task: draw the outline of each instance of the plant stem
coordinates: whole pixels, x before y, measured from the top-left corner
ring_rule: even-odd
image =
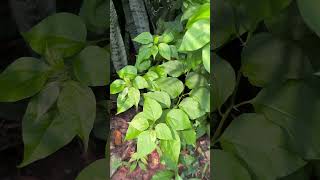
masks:
[[[251,100],[244,101],[240,103],[233,106],[234,109],[236,109],[241,106],[246,104],[250,104],[252,102],[252,98]]]

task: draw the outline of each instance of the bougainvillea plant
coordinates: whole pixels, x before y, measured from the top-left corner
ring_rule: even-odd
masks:
[[[148,155],[155,150],[160,154],[163,163],[166,165],[167,169],[156,174],[152,179],[159,179],[163,176],[181,178],[178,173],[178,165],[181,148],[185,145],[195,146],[196,138],[201,128],[205,133],[208,123],[206,121],[210,111],[210,85],[209,81],[210,69],[210,1],[184,1],[183,8],[183,15],[178,17],[173,26],[168,27],[162,34],[153,35],[148,32],[144,32],[137,36],[133,40],[141,45],[138,52],[135,65],[130,65],[126,66],[117,72],[119,78],[112,82],[110,86],[110,94],[117,94],[117,114],[122,113],[133,107],[137,108],[141,105],[143,110],[135,115],[129,124],[125,140],[137,140],[137,150],[132,156],[130,160],[130,169],[134,169],[138,166],[144,170]]]

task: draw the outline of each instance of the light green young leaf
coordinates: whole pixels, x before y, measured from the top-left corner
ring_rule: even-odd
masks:
[[[135,105],[134,99],[128,96],[129,88],[125,88],[118,96],[117,101],[117,114],[119,114],[127,110],[133,106]]]
[[[173,130],[173,140],[160,140],[160,149],[162,150],[163,154],[163,156],[168,158],[174,163],[177,165],[178,164],[181,147],[181,143],[180,138],[177,132],[178,131]]]
[[[188,88],[191,89],[198,88],[202,86],[208,86],[208,83],[206,78],[202,75],[198,73],[194,72],[191,72],[187,75],[185,83]]]
[[[146,117],[150,120],[155,121],[161,117],[162,111],[161,105],[156,101],[153,99],[146,97],[144,100],[143,111]]]
[[[188,29],[183,38],[181,45],[179,49],[180,52],[189,51],[194,51],[199,49],[206,45],[206,44],[210,42],[210,21],[208,20],[198,20],[197,22],[193,23],[193,25]]]
[[[180,136],[183,142],[187,143],[186,144],[195,146],[196,140],[196,133],[194,129],[189,129],[181,131],[180,132],[181,135]]]
[[[151,180],[170,180],[174,177],[174,173],[172,171],[168,170],[161,170],[163,171],[159,171],[154,175],[153,176]]]
[[[166,117],[166,121],[168,125],[169,125],[175,130],[181,130],[190,129],[192,126],[187,114],[182,110],[180,109],[173,109],[169,111]]]
[[[153,92],[149,92],[144,94],[145,99],[146,98],[150,98],[156,100],[162,107],[163,108],[170,108],[171,104],[171,100],[169,95],[168,94],[168,93],[161,91],[157,91]]]
[[[153,42],[153,37],[150,32],[144,32],[138,35],[138,36],[133,39],[133,41],[137,42],[141,44],[148,44]]]
[[[205,68],[207,71],[208,72],[210,73],[210,44],[207,44],[202,50],[202,56],[203,64]]]
[[[159,54],[164,58],[168,60],[171,60],[171,50],[169,45],[165,43],[160,43],[158,46],[159,50]]]
[[[123,79],[127,78],[132,80],[133,79],[137,76],[137,68],[134,66],[129,65],[127,66],[126,66],[117,72],[120,78]]]
[[[49,67],[45,63],[40,60],[34,58],[24,57],[18,59],[7,67],[0,75],[0,82],[1,86],[0,91],[0,102],[13,102],[21,100],[32,96],[39,92],[42,88],[47,80],[48,76]]]
[[[184,89],[184,85],[179,79],[172,77],[166,77],[164,78],[160,78],[156,80],[156,83],[161,90],[167,92],[170,96],[171,99],[173,99],[177,97],[182,93]]]
[[[199,102],[200,106],[202,107],[200,108],[206,111],[206,112],[210,112],[210,92],[209,88],[205,87],[201,87],[199,88],[193,89],[190,93],[190,97],[194,99]]]
[[[174,39],[174,37],[172,33],[170,32],[166,33],[165,33],[159,37],[159,42],[162,43],[166,43],[167,44],[173,41]]]
[[[137,137],[137,136],[142,132],[136,129],[131,125],[129,123],[128,131],[127,129],[125,140],[131,140]]]
[[[73,67],[74,73],[77,79],[84,84],[88,85],[89,86],[103,86],[108,84],[110,80],[110,57],[109,53],[105,50],[97,46],[88,46],[79,53],[73,62]]]
[[[126,85],[125,81],[121,80],[122,79],[118,79],[114,81],[113,81],[110,86],[110,94],[116,94],[124,90],[124,89]]]
[[[190,119],[196,119],[204,115],[205,115],[206,112],[202,109],[198,101],[197,101],[190,97],[186,97],[180,102],[179,107],[181,109],[187,113]]]
[[[151,53],[153,57],[154,60],[157,55],[159,51],[158,47],[155,45],[153,45],[150,50]]]
[[[87,34],[87,30],[84,23],[80,17],[70,13],[57,13],[48,17],[35,26],[29,31],[22,34],[24,38],[29,44],[33,50],[39,54],[44,55],[45,53],[45,48],[54,49],[61,54],[62,57],[69,57],[74,55],[82,49],[85,45],[86,38]]]
[[[143,131],[143,132],[139,134],[137,142],[137,151],[139,158],[141,158],[149,154],[154,150],[155,150],[156,146],[155,141],[154,141],[150,132],[151,131]]]
[[[177,60],[171,60],[173,61],[169,61],[162,64],[161,66],[164,67],[165,70],[167,74],[173,77],[178,77],[185,73],[185,67],[183,63],[181,61]]]
[[[170,128],[164,123],[159,123],[155,128],[156,133],[156,137],[159,139],[166,140],[171,140],[173,139]]]
[[[130,87],[128,91],[128,98],[131,98],[135,106],[138,108],[138,106],[140,99],[140,91],[137,89],[133,87]]]
[[[136,115],[135,116],[129,124],[134,128],[138,130],[138,131],[142,131],[146,130],[149,126],[148,120],[144,113],[145,112],[141,112]]]
[[[148,83],[145,79],[145,78],[141,76],[137,76],[134,80],[133,82],[133,86],[138,89],[141,89],[148,88]]]
[[[203,4],[198,8],[197,9],[190,18],[187,23],[186,27],[189,28],[196,22],[199,20],[204,19],[210,20],[210,3],[206,3],[204,4]]]
[[[63,117],[73,122],[74,127],[75,125],[77,133],[82,140],[86,151],[87,150],[90,132],[91,132],[96,116],[96,101],[95,96],[91,89],[76,82],[72,81],[67,81],[64,85],[58,99],[57,106],[59,111]]]

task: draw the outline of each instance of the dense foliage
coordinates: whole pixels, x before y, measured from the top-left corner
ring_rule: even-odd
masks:
[[[99,118],[96,114],[102,105],[106,110],[106,100],[101,99],[97,102],[95,95],[90,87],[105,86],[109,83],[109,66],[110,56],[106,44],[101,47],[96,44],[107,40],[87,41],[87,35],[100,35],[105,33],[109,27],[108,22],[106,22],[109,2],[102,0],[84,1],[84,2],[79,16],[71,13],[57,13],[50,16],[41,21],[27,32],[22,33],[23,38],[29,45],[33,51],[40,55],[40,58],[28,57],[22,57],[16,60],[5,69],[0,75],[0,102],[15,102],[23,99],[30,98],[28,106],[23,118],[22,125],[22,133],[24,145],[24,155],[23,160],[18,167],[22,168],[37,160],[47,157],[72,141],[75,137],[79,137],[83,141],[84,150],[87,151],[90,134],[94,126],[95,121]],[[101,165],[102,163],[106,164],[106,158],[96,162],[88,168],[99,166],[99,168],[95,170],[96,176],[107,177],[107,173]],[[87,179],[86,170],[77,179]]]
[[[216,0],[214,4],[213,22],[215,30],[213,34],[214,42],[213,82],[212,84],[213,92],[214,128],[214,134],[212,138],[214,147],[213,154],[213,179],[244,180],[306,179],[319,178],[320,141],[319,137],[320,97],[320,81],[316,74],[320,69],[318,56],[320,28],[319,23],[319,1],[313,0],[264,0],[260,1],[242,0]],[[240,54],[236,53],[240,48]]]
[[[137,54],[135,65],[128,65],[121,69],[117,73],[119,78],[111,83],[110,88],[110,94],[118,94],[117,101],[117,114],[124,112],[134,106],[138,109],[139,105],[143,107],[143,111],[138,113],[131,121],[128,128],[125,139],[128,140],[137,139],[137,150],[132,156],[130,162],[130,169],[132,170],[139,166],[143,170],[147,161],[146,157],[153,151],[157,150],[161,158],[167,169],[156,174],[152,179],[160,179],[164,177],[169,179],[175,176],[177,180],[183,178],[178,173],[178,165],[181,148],[187,145],[195,146],[196,138],[201,136],[209,129],[207,120],[210,110],[210,94],[209,90],[210,86],[209,80],[210,66],[210,2],[205,0],[203,1],[184,1],[182,8],[183,14],[177,17],[175,21],[164,23],[164,30],[159,34],[153,35],[149,32],[143,32],[133,39],[133,40],[141,45]]]

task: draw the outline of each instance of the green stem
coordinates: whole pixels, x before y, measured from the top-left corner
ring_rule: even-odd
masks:
[[[241,106],[244,105],[252,103],[252,99],[250,100],[244,101],[240,103],[233,106],[234,109],[236,109]]]

